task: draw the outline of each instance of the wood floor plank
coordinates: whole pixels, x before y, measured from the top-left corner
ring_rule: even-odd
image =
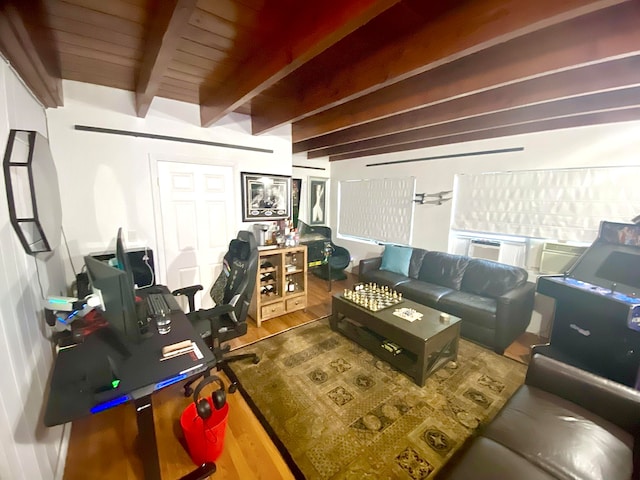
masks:
[[[64,480],[102,479],[107,480],[134,480],[143,479],[142,464],[137,453],[136,442],[137,429],[133,404],[129,403],[112,409],[97,415],[77,420],[73,423],[64,476]],[[223,478],[227,480],[250,480],[254,479],[277,480],[289,480],[295,478],[278,450],[240,393],[228,394],[229,412],[224,451],[216,462],[217,471],[212,478]],[[181,382],[154,393],[153,398],[157,443],[163,479],[177,479],[195,468],[183,444],[179,418],[191,400],[183,396]],[[331,314],[331,295],[351,287],[356,279],[351,275],[345,280],[332,282],[331,293],[326,281],[309,274],[308,309],[265,321],[259,329],[254,320],[248,320],[248,334],[229,342],[234,349]],[[530,344],[541,343],[539,338],[531,334],[525,334],[507,349],[504,355],[526,363]],[[226,386],[230,381],[223,373],[218,372]]]

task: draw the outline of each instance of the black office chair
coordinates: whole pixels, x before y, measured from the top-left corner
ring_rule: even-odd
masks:
[[[202,285],[197,285],[181,288],[173,291],[174,296],[184,295],[188,298],[190,312],[186,315],[214,354],[216,363],[210,367],[221,370],[224,363],[251,358],[254,364],[259,362],[259,357],[255,353],[238,355],[226,356],[230,349],[228,345],[223,347],[222,343],[246,334],[247,330],[247,325],[246,321],[249,307],[255,287],[258,264],[258,251],[256,242],[252,233],[247,231],[239,231],[236,239],[231,240],[228,251],[224,258],[225,267],[219,279],[226,280],[221,303],[217,304],[214,308],[195,310],[195,294],[202,289]],[[190,396],[193,392],[191,385],[198,377],[185,384],[185,396]],[[221,301],[214,297],[214,301]],[[234,391],[236,385],[232,385]]]

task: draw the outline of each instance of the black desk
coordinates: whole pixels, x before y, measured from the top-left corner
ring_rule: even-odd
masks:
[[[138,344],[127,344],[131,356],[126,357],[113,341],[113,333],[108,327],[99,330],[86,337],[83,343],[60,351],[55,360],[44,418],[45,426],[53,426],[69,422],[81,417],[91,415],[134,400],[145,479],[161,479],[156,442],[151,394],[155,391],[203,372],[214,362],[214,356],[193,328],[184,312],[171,312],[171,331],[164,335],[158,334],[155,324],[149,326],[154,335]],[[107,356],[111,359],[115,367],[119,383],[118,388],[95,394],[87,379],[87,372],[95,371],[95,367],[105,363]],[[203,357],[195,360],[190,353],[160,362],[162,347],[185,340],[194,340]],[[139,290],[137,295],[144,296],[144,290]]]

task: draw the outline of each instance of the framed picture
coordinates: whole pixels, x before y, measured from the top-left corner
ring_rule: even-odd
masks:
[[[328,179],[324,178],[309,177],[309,225],[326,225],[326,190]]]
[[[291,177],[287,176],[257,173],[241,172],[242,200],[242,218],[243,222],[285,219],[290,217],[291,213]]]
[[[297,228],[297,223],[298,223],[301,194],[302,179],[294,178],[292,181],[292,220],[294,228]]]

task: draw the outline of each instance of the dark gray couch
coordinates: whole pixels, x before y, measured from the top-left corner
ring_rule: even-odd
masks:
[[[407,276],[380,269],[382,257],[378,257],[361,260],[359,266],[359,280],[366,283],[371,282],[392,287],[411,300],[461,318],[461,336],[486,346],[501,354],[515,339],[525,331],[530,321],[534,302],[535,284],[527,282],[527,272],[521,268],[486,260],[413,248]]]
[[[484,428],[477,437],[462,448],[436,477],[439,480],[551,480],[555,479],[608,480],[638,479],[640,428],[640,392],[620,384],[542,355],[534,354],[524,384],[507,403],[491,423]]]

